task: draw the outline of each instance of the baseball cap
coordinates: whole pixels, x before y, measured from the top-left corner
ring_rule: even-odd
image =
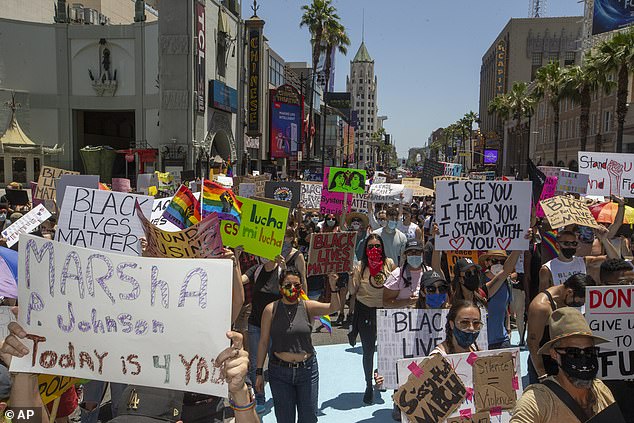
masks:
[[[424,249],[424,245],[419,241],[415,239],[414,239],[407,241],[404,251],[406,252],[409,251],[414,251],[418,250],[422,251]]]
[[[443,283],[448,285],[448,283],[443,276],[441,276],[438,272],[431,270],[433,271],[430,271],[424,272],[421,278],[421,286],[427,287],[430,286],[439,281]]]
[[[481,266],[473,261],[472,259],[468,258],[460,258],[456,263],[454,269],[454,273],[457,274],[463,272],[472,267],[474,267],[478,270],[481,270]]]
[[[114,423],[140,423],[163,422],[177,422],[182,420],[182,412],[184,392],[180,391],[138,386],[127,386],[121,395],[118,416],[109,422]]]

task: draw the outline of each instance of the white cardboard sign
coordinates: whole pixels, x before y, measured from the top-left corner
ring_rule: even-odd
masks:
[[[227,396],[227,386],[213,360],[230,344],[225,335],[230,326],[231,291],[233,268],[232,261],[225,259],[201,260],[134,257],[72,246],[24,234],[19,250],[19,323],[31,337],[24,342],[31,352],[23,358],[13,358],[10,371],[49,374],[195,392],[220,396]]]
[[[631,379],[634,353],[634,286],[599,286],[586,288],[585,317],[594,335],[609,339],[610,343],[600,344],[598,378],[605,380],[618,380]]]
[[[436,222],[441,233],[436,237],[435,248],[443,251],[472,250],[528,250],[529,242],[524,236],[530,225],[532,186],[530,181],[480,181],[467,180],[463,181],[438,181],[436,185],[437,204],[436,209]]]
[[[10,225],[8,228],[2,231],[2,235],[6,240],[7,245],[10,249],[19,239],[19,234],[29,233],[33,232],[39,225],[50,217],[51,213],[45,208],[43,204],[39,204],[18,220]]]
[[[589,175],[587,194],[592,195],[599,195],[606,196],[615,195],[630,198],[634,198],[634,154],[591,152],[578,152],[579,172],[584,173]]]
[[[139,238],[143,237],[144,233],[141,222],[136,213],[135,202],[138,201],[144,215],[151,215],[153,203],[153,197],[126,193],[116,192],[69,186],[65,192],[63,206],[60,212],[55,240],[77,246],[104,251],[116,252],[129,255],[141,255]]]
[[[161,230],[172,232],[177,232],[182,230],[162,216],[165,210],[169,205],[173,197],[165,197],[167,198],[153,199],[152,211],[150,221]],[[200,192],[194,192],[193,194],[196,199],[199,199],[201,194]]]
[[[404,185],[400,184],[383,183],[379,184],[374,183],[370,186],[369,190],[369,194],[368,201],[375,203],[395,203],[400,204],[402,199],[401,195],[404,195]],[[410,198],[411,201],[411,195]]]
[[[569,170],[561,169],[558,174],[558,178],[556,190],[557,194],[571,193],[584,194],[587,192],[589,178],[588,174],[571,171]]]
[[[445,326],[448,309],[378,309],[377,314],[377,353],[378,371],[384,378],[384,388],[389,389],[397,389],[400,381],[397,374],[396,364],[399,359],[427,356],[438,344],[445,340]],[[481,319],[484,324],[478,337],[477,343],[481,349],[488,349],[486,322],[486,312],[483,308]]]

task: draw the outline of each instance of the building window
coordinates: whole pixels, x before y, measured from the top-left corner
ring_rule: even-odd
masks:
[[[564,60],[564,66],[570,66],[574,65],[576,57],[576,52],[572,51],[569,51],[565,53]]]
[[[359,79],[359,83],[362,84],[363,83],[363,79],[361,79],[363,78]]]
[[[548,63],[557,62],[559,62],[559,54],[556,52],[551,52],[548,57]]]
[[[604,133],[607,133],[611,131],[611,120],[612,116],[611,115],[611,111],[607,110],[605,111],[604,112]]]
[[[269,83],[276,87],[283,85],[285,81],[284,78],[284,65],[273,57],[274,56],[269,56]]]
[[[360,102],[358,100],[356,103],[357,108],[358,107],[360,106]]]
[[[532,53],[531,62],[531,80],[535,78],[536,73],[539,68],[541,68],[542,64],[543,57],[541,52],[535,52],[537,53]]]
[[[12,157],[12,161],[13,181],[23,183],[27,183],[26,166],[26,157]]]

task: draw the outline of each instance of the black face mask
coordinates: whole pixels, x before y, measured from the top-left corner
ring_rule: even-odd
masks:
[[[572,258],[575,254],[576,252],[576,248],[563,248],[561,249],[561,253],[565,258],[569,259]]]
[[[463,283],[466,288],[471,291],[474,291],[480,287],[480,279],[478,274],[474,272],[470,272],[472,273],[468,275],[465,275]]]
[[[566,374],[572,378],[587,381],[594,379],[598,372],[598,356],[595,354],[585,354],[573,357],[569,354],[560,354],[561,360],[561,364],[558,365]]]

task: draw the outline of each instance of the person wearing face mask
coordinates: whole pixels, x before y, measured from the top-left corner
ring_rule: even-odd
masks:
[[[441,274],[433,270],[422,273],[421,286],[419,292],[419,296],[416,305],[416,309],[440,309],[447,308],[451,305],[450,285]]]
[[[576,273],[591,274],[595,279],[599,279],[599,268],[601,263],[607,258],[620,258],[620,254],[615,249],[608,239],[608,230],[602,227],[595,230],[595,235],[605,248],[607,256],[593,256],[579,257],[575,256],[579,244],[575,233],[571,231],[565,230],[559,231],[557,235],[557,244],[559,251],[559,256],[544,264],[539,271],[539,291],[541,292],[549,287],[559,285],[569,277]]]
[[[352,212],[346,215],[346,226],[349,228],[347,229],[352,231],[357,232],[357,243],[355,247],[355,261],[358,262],[363,255],[366,238],[368,234],[367,229],[368,229],[369,221],[368,217],[366,214],[358,212]]]
[[[564,307],[553,312],[548,321],[552,338],[537,351],[541,355],[548,355],[560,370],[556,376],[545,378],[541,384],[530,385],[518,400],[512,414],[510,423],[535,423],[562,422],[568,423],[585,422],[600,414],[595,421],[625,422],[615,403],[614,397],[606,385],[596,377],[599,369],[597,345],[610,341],[606,339],[593,335],[583,315],[577,310],[570,307]]]
[[[477,304],[481,307],[486,307],[487,304],[486,293],[482,288],[481,266],[475,263],[469,258],[461,258],[454,264],[454,277],[452,281],[452,288],[454,299],[459,300],[465,299],[473,302]]]
[[[264,394],[264,384],[263,369],[270,345],[270,356],[268,365],[269,379],[277,422],[294,423],[298,415],[298,421],[308,423],[317,422],[319,376],[317,360],[311,337],[313,318],[332,313],[339,308],[339,295],[332,295],[332,303],[322,303],[315,301],[301,299],[301,284],[300,275],[296,268],[291,267],[284,270],[279,279],[279,292],[282,298],[266,306],[262,316],[262,328],[257,353],[257,362],[255,391]],[[333,293],[337,292],[336,283],[338,278],[336,274],[329,274],[328,279]]]
[[[394,263],[399,264],[401,255],[407,242],[407,237],[397,228],[398,224],[398,209],[391,207],[386,211],[387,225],[372,232],[382,237],[386,255],[394,261]]]
[[[554,311],[565,307],[581,307],[585,302],[585,296],[586,286],[595,286],[595,281],[591,276],[583,274],[575,274],[568,278],[563,284],[551,287],[538,294],[529,305],[528,316],[529,325],[527,343],[530,355],[528,362],[528,369],[529,383],[537,383],[550,375],[556,375],[558,371],[556,363],[552,361],[549,355],[542,355],[538,353],[539,349],[552,338],[548,324],[549,318]]]
[[[481,311],[479,306],[471,301],[462,299],[452,301],[452,304],[447,315],[447,321],[445,327],[445,340],[430,352],[430,355],[435,354],[440,354],[444,356],[451,354],[465,353],[479,350],[476,342],[483,324],[481,317]]]
[[[308,292],[306,273],[306,266],[304,257],[297,248],[298,245],[297,240],[297,231],[291,227],[287,227],[282,248],[282,255],[285,259],[286,266],[290,267],[291,266],[295,267],[300,273],[304,292]]]
[[[411,219],[412,213],[410,208],[404,207],[402,211],[402,218],[397,227],[399,230],[405,234],[408,240],[414,239],[418,240],[422,242],[422,232],[416,223],[413,223]]]
[[[384,284],[383,297],[383,303],[384,307],[393,308],[406,308],[413,307],[418,300],[421,283],[421,279],[424,272],[432,270],[430,267],[424,265],[422,255],[423,247],[422,243],[416,240],[411,240],[407,242],[404,252],[405,262],[402,267],[396,268],[389,276]]]

